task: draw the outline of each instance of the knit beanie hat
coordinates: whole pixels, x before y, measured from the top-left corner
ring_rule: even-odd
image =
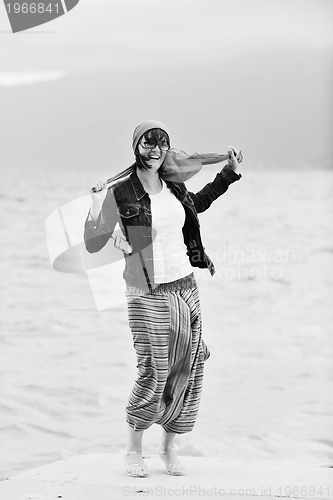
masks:
[[[143,134],[144,134],[149,130],[154,129],[156,128],[161,129],[166,132],[169,136],[170,138],[170,135],[166,126],[162,123],[158,121],[152,120],[148,120],[139,124],[135,129],[133,135],[133,140],[132,144],[133,150],[134,152],[139,141]]]

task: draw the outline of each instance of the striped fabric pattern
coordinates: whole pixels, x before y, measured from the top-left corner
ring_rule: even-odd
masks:
[[[127,292],[129,325],[132,333],[137,359],[138,377],[132,390],[126,410],[128,424],[137,430],[145,430],[154,423],[162,425],[166,432],[185,433],[192,430],[197,417],[202,389],[204,362],[210,354],[202,339],[202,322],[198,289],[193,278],[191,286],[182,289],[164,286],[160,293],[146,294]]]

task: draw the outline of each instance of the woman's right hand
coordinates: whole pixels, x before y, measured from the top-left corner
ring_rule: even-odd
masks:
[[[107,182],[105,178],[104,180],[99,179],[91,186],[90,191],[91,197],[93,201],[99,204],[102,204],[107,194],[108,190]]]
[[[229,158],[228,160],[228,164],[235,172],[237,168],[238,167],[238,163],[241,163],[243,159],[243,157],[242,153],[235,148],[231,146],[229,146],[228,149],[228,154]]]

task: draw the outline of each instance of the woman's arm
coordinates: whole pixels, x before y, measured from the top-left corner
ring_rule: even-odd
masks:
[[[97,252],[103,248],[111,237],[117,222],[117,208],[112,187],[108,189],[105,182],[102,186],[97,186],[97,183],[91,188],[92,204],[85,222],[84,233],[84,239],[86,248],[89,253]],[[96,186],[100,188],[97,192],[92,191]]]
[[[241,174],[237,174],[232,167],[228,164],[218,173],[213,181],[205,185],[203,189],[196,193],[189,193],[192,198],[194,202],[195,207],[198,213],[202,212],[208,209],[212,203],[214,201],[220,196],[226,192],[230,184],[238,180],[242,177]]]

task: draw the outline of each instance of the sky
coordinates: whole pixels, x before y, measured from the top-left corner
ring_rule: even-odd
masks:
[[[132,157],[130,146],[132,131],[139,121],[151,118],[165,122],[172,131],[172,145],[190,152],[224,152],[230,144],[242,149],[250,166],[272,168],[282,167],[332,166],[332,96],[333,2],[329,0],[167,0],[96,0],[89,2],[81,0],[75,8],[52,22],[15,34],[11,32],[4,5],[0,4],[0,103],[2,111],[0,118],[0,160],[3,165],[19,166],[47,165],[60,168],[90,168],[92,164],[115,171],[127,166]]]

